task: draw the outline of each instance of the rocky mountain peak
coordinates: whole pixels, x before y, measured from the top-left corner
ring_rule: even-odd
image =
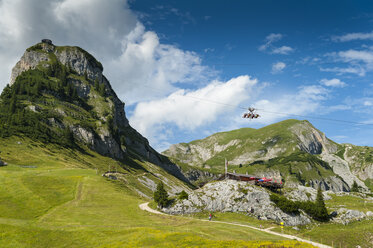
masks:
[[[99,79],[100,82],[103,81],[103,65],[98,61],[89,53],[80,47],[72,46],[56,46],[49,40],[43,38],[42,42],[35,44],[27,49],[19,61],[12,70],[11,80],[10,85],[12,85],[17,77],[24,71],[31,69],[35,69],[39,65],[47,68],[53,61],[57,60],[62,64],[74,70],[78,75],[82,76],[84,75],[91,80]]]
[[[108,80],[103,74],[103,65],[86,51],[79,47],[73,46],[57,46],[47,39],[43,39],[42,42],[28,48],[12,70],[11,82],[1,95],[0,104],[8,114],[18,118],[15,123],[29,121],[31,114],[34,122],[32,123],[41,137],[45,137],[48,141],[60,143],[64,145],[74,143],[82,144],[103,155],[111,157],[117,160],[140,158],[160,166],[167,171],[181,179],[187,181],[183,176],[176,165],[172,164],[168,159],[155,151],[149,144],[148,140],[130,126],[124,110],[124,104],[117,96]],[[12,109],[5,107],[13,101]],[[25,134],[34,137],[33,132],[25,132]],[[5,121],[7,116],[3,116]],[[7,135],[12,133],[7,131]]]

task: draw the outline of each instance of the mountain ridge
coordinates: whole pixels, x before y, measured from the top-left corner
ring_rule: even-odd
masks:
[[[289,187],[295,183],[315,187],[321,187],[325,190],[348,191],[355,180],[364,191],[368,189],[364,182],[372,179],[373,163],[367,163],[357,166],[362,155],[355,152],[357,146],[350,146],[349,154],[344,151],[343,155],[351,154],[347,157],[341,158],[341,151],[345,150],[347,145],[339,144],[327,138],[325,134],[315,128],[309,121],[289,119],[259,129],[243,128],[226,132],[219,132],[202,139],[196,140],[189,143],[182,143],[174,145],[162,153],[172,158],[175,163],[190,165],[184,171],[201,170],[219,174],[224,173],[224,162],[226,158],[229,162],[229,169],[244,173],[250,173],[260,176],[280,176],[287,181]],[[373,148],[366,148],[366,152],[370,157],[373,152]]]

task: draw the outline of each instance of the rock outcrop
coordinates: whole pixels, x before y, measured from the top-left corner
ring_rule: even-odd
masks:
[[[3,162],[0,158],[0,166],[6,166],[8,164],[4,162]]]
[[[295,201],[315,201],[316,199],[317,194],[317,190],[311,187],[299,186],[287,191],[285,191],[284,195],[289,199]],[[323,191],[323,196],[324,200],[330,200],[331,198],[330,194],[334,193],[330,191]]]
[[[351,172],[349,163],[348,162],[333,154],[328,154],[326,153],[321,155],[323,160],[329,163],[329,164],[333,169],[333,170],[339,177],[343,179],[343,181],[347,183],[349,189],[352,185],[354,181],[361,187],[367,190],[367,188],[365,184],[355,175]]]
[[[318,179],[311,180],[309,181],[309,185],[315,189],[320,188],[324,191],[328,191],[330,190],[334,192],[346,192],[350,191],[350,186],[341,178],[337,176],[330,176],[329,178],[323,179],[318,180]]]
[[[340,223],[346,225],[352,222],[356,221],[360,221],[366,219],[371,219],[373,218],[373,214],[370,210],[366,213],[362,212],[363,211],[353,210],[344,208],[340,208],[336,211],[337,215],[336,217],[332,219],[333,222]]]
[[[240,182],[232,180],[225,180],[206,184],[203,188],[197,190],[190,194],[188,200],[179,201],[170,208],[166,208],[162,209],[164,212],[172,214],[188,214],[204,211],[239,212],[251,215],[263,220],[272,220],[278,222],[283,222],[287,225],[292,226],[309,224],[311,221],[308,216],[302,213],[298,215],[290,215],[282,211],[270,201],[268,192],[262,188],[244,182]]]
[[[196,183],[200,186],[210,181],[218,179],[221,175],[219,174],[217,175],[209,172],[196,169],[190,169],[188,170],[183,172],[184,174],[188,179],[190,181],[194,183]]]
[[[331,153],[335,153],[337,150],[337,145],[328,139],[326,138],[325,134],[316,129],[308,122],[300,122],[290,127],[289,130],[294,134],[295,134],[298,140],[297,144],[300,149],[301,150],[311,154]]]

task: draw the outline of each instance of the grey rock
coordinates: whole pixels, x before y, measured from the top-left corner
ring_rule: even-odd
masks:
[[[201,183],[205,183],[209,181],[218,179],[219,175],[214,174],[207,171],[204,171],[196,169],[191,169],[183,173],[188,179],[188,180],[192,182],[196,182],[197,181]]]
[[[41,110],[40,107],[34,105],[30,105],[26,107],[28,110],[35,112],[39,112]]]
[[[67,47],[64,49],[59,49],[61,50],[56,49],[54,53],[59,61],[63,64],[69,66],[78,73],[78,75],[82,76],[86,73],[88,78],[91,80],[98,78],[99,82],[102,82],[103,78],[102,77],[102,72],[103,70],[101,66],[95,62],[95,60],[90,57],[80,49],[76,47]]]
[[[358,185],[366,189],[367,188],[365,184],[351,172],[350,167],[348,162],[333,154],[328,154],[326,153],[321,155],[322,159],[327,162],[329,163],[333,170],[333,172],[340,176],[343,180],[343,181],[347,183],[348,189],[349,190],[342,190],[345,191],[349,191],[354,181],[356,181]]]
[[[284,193],[287,198],[292,200],[295,201],[315,201],[316,199],[317,191],[315,188],[298,185],[297,187],[292,189],[292,190],[285,191],[285,193]],[[323,194],[324,201],[325,200],[330,200],[331,198],[330,194],[333,192],[328,192],[324,191]]]
[[[203,188],[202,188],[190,193],[188,200],[179,201],[172,207],[163,209],[163,211],[172,214],[186,214],[199,212],[203,210],[210,211],[233,212],[239,212],[249,214],[255,217],[258,217],[263,220],[272,220],[278,222],[283,222],[287,225],[291,226],[308,224],[312,221],[303,213],[299,215],[290,215],[283,212],[272,203],[269,198],[269,194],[263,188],[257,187],[245,182],[240,182],[232,180],[225,180],[206,184]],[[251,213],[251,209],[253,209],[253,213]]]
[[[291,131],[297,136],[298,140],[298,145],[300,149],[311,154],[331,153],[335,153],[338,148],[335,144],[326,138],[325,134],[321,132],[316,129],[309,123],[304,123],[304,122],[292,126]]]
[[[10,86],[14,83],[16,78],[24,71],[30,70],[31,69],[35,69],[37,65],[42,62],[47,62],[49,59],[48,54],[35,51],[26,51],[17,64],[13,67],[11,77]]]
[[[69,83],[73,84],[77,91],[77,95],[82,98],[84,99],[88,99],[89,97],[91,86],[86,84],[82,84],[81,81],[74,79],[69,79]]]
[[[322,180],[313,179],[315,180],[310,180],[309,183],[310,186],[316,189],[320,188],[324,191],[326,191],[330,190],[334,192],[338,192],[342,191],[346,192],[350,191],[350,188],[348,184],[342,179],[338,177],[334,176],[329,176],[331,177],[320,179]]]
[[[48,118],[47,122],[48,121],[47,125],[48,124],[50,126],[57,127],[61,129],[65,127],[63,123],[58,120],[54,118]]]
[[[137,180],[152,191],[156,191],[157,185],[154,181],[150,179],[145,176],[141,176],[143,177],[138,177]]]
[[[364,219],[368,216],[366,214],[357,210],[352,210],[344,208],[339,208],[337,211],[338,214],[336,218],[333,218],[333,222],[335,222],[340,223],[345,225],[355,221],[359,221]]]

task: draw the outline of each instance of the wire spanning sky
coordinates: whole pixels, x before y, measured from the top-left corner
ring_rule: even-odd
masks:
[[[4,87],[9,80],[11,69],[27,47],[39,42],[43,38],[51,38],[56,45],[78,45],[90,52],[104,64],[104,73],[109,79],[118,95],[126,104],[126,112],[131,124],[146,137],[157,150],[162,151],[171,144],[199,139],[216,132],[245,127],[257,128],[289,118],[307,119],[330,138],[341,143],[347,142],[359,145],[373,145],[373,126],[364,124],[373,124],[373,3],[369,1],[299,1],[269,0],[245,1],[209,0],[199,1],[157,0],[112,0],[108,1],[92,0],[0,0],[0,60],[2,67],[0,74],[0,86]],[[243,107],[258,107],[261,118],[251,121],[242,119]]]

